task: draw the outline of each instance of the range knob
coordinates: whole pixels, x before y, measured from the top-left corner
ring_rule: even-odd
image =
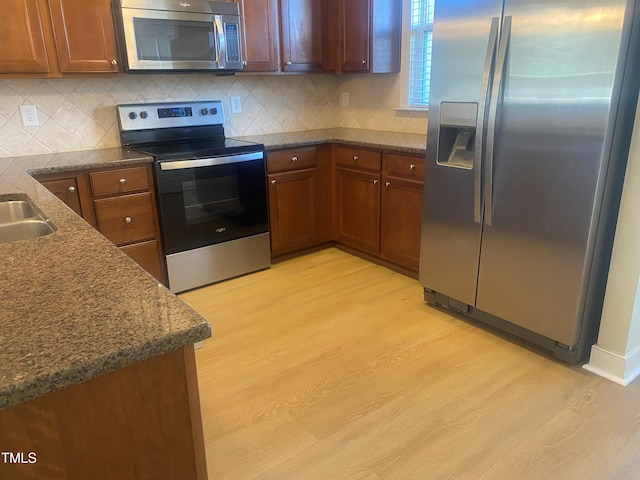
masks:
[[[202,108],[201,110],[201,114],[203,115],[207,115],[209,112],[210,111],[206,108]]]
[[[148,115],[147,111],[141,111],[140,113],[140,117],[143,119],[145,119],[149,116]]]
[[[218,113],[218,109],[215,107],[211,109],[211,114],[216,115]]]
[[[131,120],[135,120],[137,118],[137,114],[133,111],[129,113],[128,116]]]

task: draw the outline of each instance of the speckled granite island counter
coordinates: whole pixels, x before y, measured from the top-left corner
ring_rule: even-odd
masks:
[[[16,194],[26,195],[57,228],[54,233],[34,239],[0,244],[0,450],[20,453],[26,464],[27,452],[36,454],[34,465],[0,465],[0,478],[125,478],[129,473],[150,468],[165,473],[179,466],[184,478],[206,478],[202,437],[192,344],[210,336],[210,325],[35,180],[29,174],[151,162],[150,158],[118,148],[104,150],[0,159],[0,202]],[[163,442],[185,443],[172,452],[164,450]],[[128,469],[113,470],[111,466],[129,462]],[[88,464],[93,474],[86,476],[82,467]],[[94,437],[101,437],[98,447],[91,447]],[[124,418],[126,431],[117,431]],[[179,442],[181,435],[190,441]],[[112,458],[123,453],[126,458]]]

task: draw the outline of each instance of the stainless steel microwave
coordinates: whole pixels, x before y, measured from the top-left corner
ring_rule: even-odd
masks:
[[[120,32],[121,52],[126,71],[234,71],[242,69],[239,8],[237,3],[233,2],[198,0],[117,0],[115,4],[115,14]]]

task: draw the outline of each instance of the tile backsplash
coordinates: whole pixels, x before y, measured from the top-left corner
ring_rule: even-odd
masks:
[[[130,75],[114,78],[17,79],[0,80],[0,157],[113,147],[121,145],[114,106],[120,103],[217,99],[223,100],[226,118],[225,131],[228,136],[235,136],[308,130],[321,128],[344,127],[420,133],[426,132],[426,120],[424,116],[393,111],[393,107],[397,105],[397,75],[357,75],[352,77],[331,75],[270,76],[238,76],[220,77],[204,74],[175,74],[171,75]],[[19,107],[22,103],[36,105],[40,127],[22,127]],[[231,113],[231,96],[240,96],[242,101],[242,113]],[[350,102],[348,107],[340,107],[340,93],[349,91]]]

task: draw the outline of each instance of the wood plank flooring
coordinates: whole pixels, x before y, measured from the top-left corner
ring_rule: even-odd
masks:
[[[182,294],[183,299],[211,322],[213,335],[196,354],[210,480],[275,479],[279,480],[396,479],[553,479],[636,480],[640,478],[640,385],[636,381],[625,389],[577,367],[567,366],[505,338],[424,304],[419,282],[337,250],[329,249],[281,263],[268,270]]]

